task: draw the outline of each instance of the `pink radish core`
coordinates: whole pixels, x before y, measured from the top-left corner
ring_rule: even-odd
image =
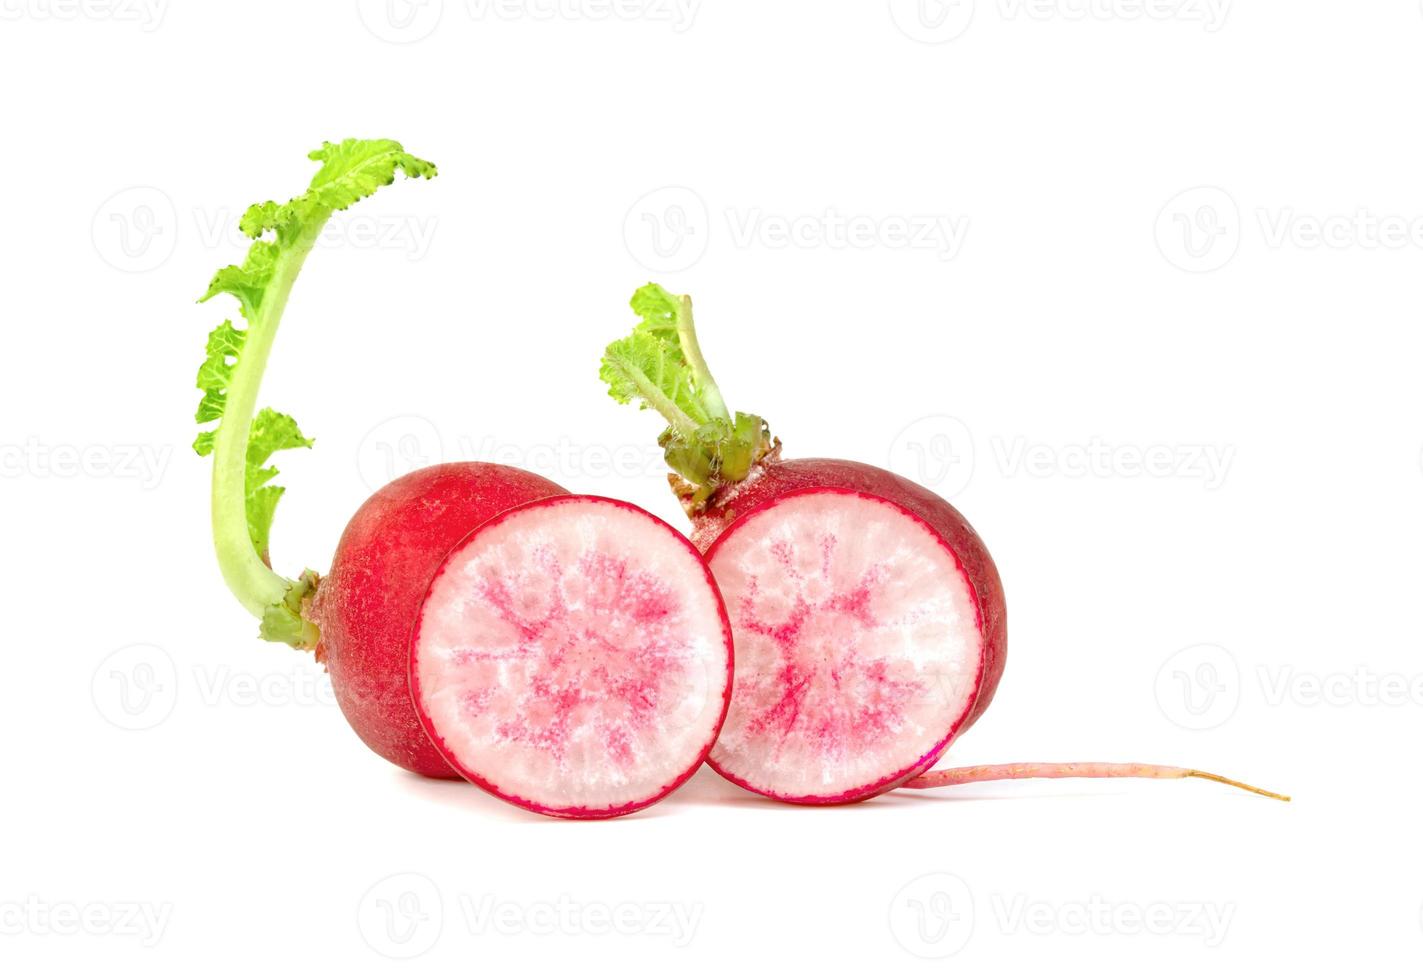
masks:
[[[730,684],[730,641],[721,601],[704,564],[685,538],[636,507],[598,498],[560,497],[517,508],[483,526],[452,552],[432,584],[417,624],[412,674],[417,706],[434,741],[456,769],[497,794],[542,812],[589,816],[626,812],[661,798],[702,761],[725,713]]]
[[[982,662],[982,641],[973,593],[951,549],[927,524],[896,504],[874,496],[838,490],[810,490],[787,495],[745,517],[722,536],[707,556],[726,601],[736,643],[736,685],[725,727],[710,757],[714,766],[730,779],[766,795],[804,802],[846,801],[871,795],[934,762],[973,704]]]

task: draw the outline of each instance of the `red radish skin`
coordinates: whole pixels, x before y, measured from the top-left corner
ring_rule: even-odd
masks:
[[[567,491],[551,481],[514,467],[463,461],[427,467],[397,479],[376,492],[357,511],[343,533],[329,574],[322,579],[307,614],[321,629],[316,656],[326,664],[340,709],[357,734],[376,754],[412,772],[429,777],[458,778],[424,733],[413,707],[409,689],[409,647],[412,628],[429,582],[450,550],[479,525],[511,507]]]
[[[939,531],[913,512],[885,498],[851,490],[807,487],[785,491],[756,506],[727,528],[707,551],[708,562],[725,595],[737,645],[737,686],[726,727],[708,762],[722,775],[747,789],[788,802],[815,804],[851,803],[889,791],[933,765],[965,725],[983,682],[987,643],[977,594],[959,556]]]
[[[966,731],[988,707],[995,694],[1005,666],[1007,637],[1004,589],[996,567],[984,543],[966,519],[945,500],[924,487],[884,469],[852,461],[816,458],[783,460],[774,452],[754,468],[745,480],[719,488],[701,509],[690,515],[693,523],[692,541],[706,552],[737,518],[795,491],[818,488],[851,491],[881,497],[907,510],[932,527],[954,553],[973,590],[983,639],[983,672],[974,704],[961,729]]]
[[[599,497],[563,496],[520,506],[484,524],[451,551],[429,585],[410,646],[410,687],[421,724],[454,770],[496,796],[534,812],[562,817],[603,818],[634,812],[661,799],[686,780],[704,760],[726,716],[732,685],[731,630],[719,591],[701,555],[683,535],[634,505]]]

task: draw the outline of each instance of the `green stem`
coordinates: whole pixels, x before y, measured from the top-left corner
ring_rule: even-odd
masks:
[[[291,288],[325,221],[313,221],[302,240],[280,254],[261,303],[248,326],[243,347],[228,387],[225,414],[214,436],[213,449],[214,460],[211,505],[214,544],[221,572],[230,590],[248,611],[260,619],[267,608],[282,601],[296,583],[274,572],[258,554],[249,535],[246,510],[246,460],[251,425],[266,364]]]
[[[731,415],[701,351],[695,330],[691,296],[683,294],[680,298],[682,311],[677,328],[679,343],[700,394],[710,415],[730,421]]]
[[[673,294],[654,282],[636,290],[629,304],[642,319],[630,335],[607,346],[599,374],[615,401],[655,410],[669,423],[658,439],[667,464],[676,476],[675,490],[689,509],[698,509],[718,487],[746,479],[757,464],[777,450],[761,417],[729,410],[702,352],[695,329],[691,297]]]

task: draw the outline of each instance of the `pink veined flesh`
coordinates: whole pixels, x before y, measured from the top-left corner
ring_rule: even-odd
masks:
[[[984,642],[972,590],[952,549],[927,523],[890,501],[860,493],[820,489],[789,494],[746,516],[708,551],[708,560],[725,596],[736,642],[736,683],[727,722],[709,760],[718,772],[748,789],[795,803],[840,803],[876,795],[934,764],[972,709],[982,679]]]
[[[745,788],[794,803],[840,803],[857,801],[897,787],[920,790],[992,780],[1031,778],[1202,778],[1286,801],[1287,797],[1202,770],[1131,763],[1034,763],[981,766],[925,772],[983,708],[982,684],[995,684],[1002,662],[1002,591],[990,561],[966,524],[957,529],[975,553],[970,577],[956,551],[921,514],[862,490],[794,485],[814,478],[800,473],[734,522],[721,525],[706,554],[725,596],[737,643],[737,684],[727,722],[708,760],[717,771]],[[887,630],[903,633],[898,651],[917,650],[917,655],[897,660],[875,652]],[[837,462],[828,472],[872,482],[882,470]],[[956,654],[936,660],[945,636],[957,633],[962,641]],[[988,619],[972,610],[985,588],[992,606]],[[795,461],[768,467],[765,478],[776,481]],[[768,489],[762,484],[740,494],[738,504]],[[803,469],[827,469],[827,461],[807,461]],[[938,552],[949,560],[909,562]],[[982,670],[967,669],[976,656]],[[886,545],[899,535],[904,545]]]
[[[1219,775],[1195,769],[1136,763],[1116,763],[1085,762],[1081,763],[1020,763],[972,766],[932,771],[908,780],[901,788],[923,790],[988,781],[1041,778],[1140,778],[1163,779],[1198,778],[1220,783],[1274,799],[1289,801],[1290,797]]]
[[[703,506],[692,509],[693,542],[704,551],[709,551],[737,520],[788,495],[811,490],[826,490],[865,494],[887,500],[918,517],[938,534],[953,552],[972,589],[983,639],[983,671],[972,709],[959,731],[967,731],[990,705],[1005,667],[1007,639],[1004,588],[993,560],[980,536],[958,510],[927,488],[884,469],[855,461],[820,458],[782,459],[778,449],[755,466],[746,480],[720,487]]]
[[[498,796],[537,812],[568,817],[612,817],[645,807],[673,790],[701,764],[725,716],[731,682],[731,644],[721,599],[708,570],[690,542],[664,523],[632,505],[600,498],[564,496],[513,509],[480,528],[453,550],[428,589],[412,644],[412,688],[417,709],[434,743],[458,772]]]

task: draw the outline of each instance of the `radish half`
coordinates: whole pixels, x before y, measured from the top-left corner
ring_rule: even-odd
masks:
[[[726,602],[736,643],[736,686],[727,720],[708,761],[724,777],[759,794],[793,803],[832,804],[860,801],[898,787],[919,790],[997,779],[1087,777],[1202,778],[1276,795],[1211,773],[1177,767],[1107,763],[1028,763],[927,771],[990,705],[1007,659],[1004,589],[988,550],[963,515],[931,490],[875,466],[838,459],[785,459],[762,417],[729,410],[704,358],[693,323],[691,299],[650,283],[635,293],[631,305],[642,320],[631,334],[607,346],[600,374],[614,400],[656,410],[668,423],[658,441],[671,470],[669,481],[693,525],[692,540],[705,554]]]
[[[933,765],[964,724],[978,697],[988,645],[974,587],[950,543],[926,521],[884,497],[836,488],[794,490],[743,516],[720,535],[706,556],[726,601],[737,645],[736,691],[725,728],[709,759],[713,767],[730,780],[759,793],[802,804],[853,802],[890,789]]]
[[[517,507],[480,526],[450,552],[432,581],[418,614],[411,644],[411,691],[418,716],[435,746],[456,771],[489,792],[529,810],[564,817],[611,817],[644,808],[674,790],[703,762],[720,729],[731,697],[732,635],[718,588],[696,548],[672,527],[633,505],[600,497],[560,496]]]

